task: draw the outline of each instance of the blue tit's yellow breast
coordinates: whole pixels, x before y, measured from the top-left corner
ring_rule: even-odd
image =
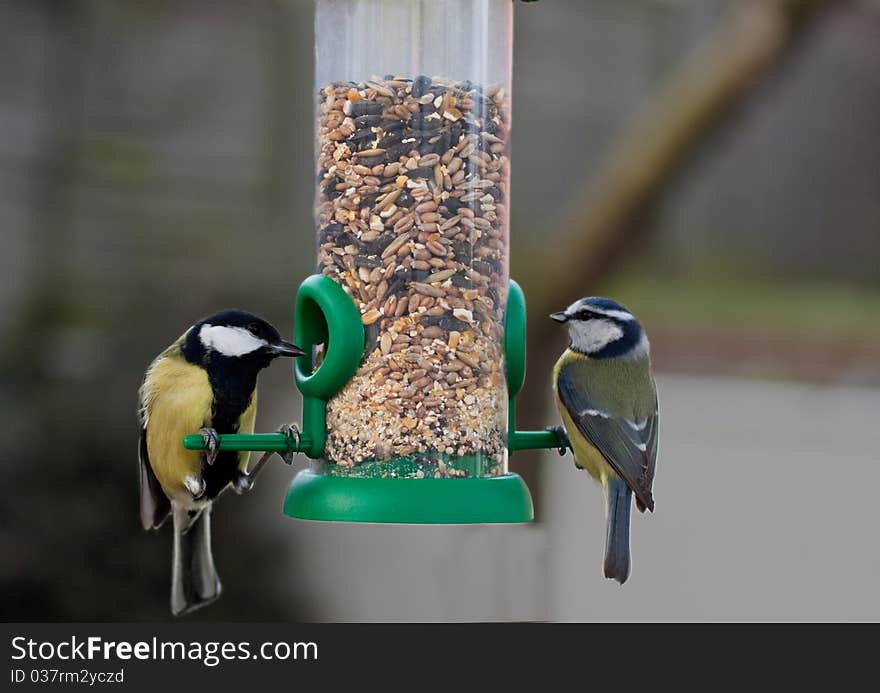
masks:
[[[599,450],[583,435],[559,396],[558,381],[562,369],[566,369],[567,376],[578,378],[578,384],[588,393],[598,392],[598,399],[604,400],[603,405],[613,409],[618,407],[615,377],[611,377],[612,397],[603,396],[604,384],[609,383],[607,378],[608,364],[600,360],[591,359],[587,356],[568,349],[563,353],[554,366],[553,375],[553,390],[554,398],[564,426],[571,442],[576,465],[590,473],[592,477],[604,485],[609,480],[619,477]]]
[[[559,397],[558,390],[555,386],[556,380],[554,377],[554,398],[567,434],[572,445],[576,465],[580,468],[588,471],[593,478],[605,485],[609,479],[615,479],[619,477],[607,462],[601,453],[580,431],[574,422],[571,416]]]
[[[649,357],[626,358],[592,359],[569,349],[565,351],[556,364],[554,370],[554,383],[556,383],[562,370],[571,378],[577,391],[581,392],[600,409],[614,416],[632,419],[644,418],[653,414],[656,407],[656,388],[650,369]]]

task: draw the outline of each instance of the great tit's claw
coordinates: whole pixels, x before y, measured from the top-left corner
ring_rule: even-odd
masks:
[[[216,430],[212,428],[203,428],[198,431],[205,443],[204,456],[204,460],[206,464],[210,466],[214,464],[219,453],[219,437]]]
[[[185,487],[194,500],[199,500],[204,496],[206,489],[206,483],[201,476],[186,476],[183,483]]]
[[[257,476],[273,454],[278,454],[288,465],[292,464],[293,459],[299,450],[301,433],[295,424],[286,424],[278,429],[278,432],[283,433],[294,440],[293,448],[281,453],[265,452],[253,467],[248,471],[236,470],[231,483],[231,487],[237,494],[241,495],[252,490]],[[201,433],[206,442],[206,453],[210,445],[208,439],[212,433],[216,438],[216,432],[211,429],[201,429]],[[216,457],[216,450],[214,456]]]
[[[272,458],[273,454],[278,454],[288,465],[292,464],[294,456],[298,453],[300,445],[300,433],[298,427],[294,424],[284,424],[277,431],[284,434],[289,438],[293,438],[294,443],[291,450],[289,445],[288,450],[281,452],[265,452],[253,467],[247,473],[237,469],[232,482],[232,488],[239,494],[250,491],[253,487],[256,478],[268,461]]]
[[[294,446],[283,453],[278,453],[279,455],[287,465],[292,465],[294,458],[299,451],[301,439],[301,433],[298,427],[295,423],[289,423],[281,426],[277,431],[284,434],[290,439],[291,437],[294,441]]]
[[[236,469],[232,482],[233,488],[237,494],[241,495],[252,490],[254,483],[254,479],[252,475]]]
[[[555,434],[559,443],[558,452],[560,456],[564,456],[572,446],[567,434],[563,426],[559,425],[560,426],[549,426],[544,429]]]

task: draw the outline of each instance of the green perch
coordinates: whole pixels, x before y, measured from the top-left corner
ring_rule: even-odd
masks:
[[[306,453],[313,448],[313,441],[307,434],[301,434],[298,446],[294,437],[283,433],[265,433],[263,434],[219,434],[219,449],[230,451],[300,452]],[[533,449],[551,449],[565,447],[565,441],[561,440],[554,431],[513,431],[508,438],[508,448],[511,453],[518,451]],[[183,440],[184,448],[190,450],[201,450],[205,447],[203,438],[198,434],[186,436]]]
[[[316,469],[301,470],[290,484],[284,503],[284,513],[293,518],[309,520],[421,524],[521,523],[533,521],[533,505],[529,491],[523,480],[515,473],[481,476],[471,473],[461,478],[411,478],[405,471],[419,462],[405,458],[386,464],[387,477],[375,478],[323,473]],[[363,355],[365,334],[361,318],[353,301],[334,280],[317,274],[305,279],[297,295],[294,341],[307,352],[294,360],[295,383],[303,396],[302,431],[261,434],[219,434],[220,450],[288,453],[301,452],[313,460],[323,456],[326,438],[326,403],[354,376]],[[520,286],[510,281],[505,328],[505,356],[508,393],[508,453],[530,449],[563,449],[569,442],[554,431],[516,431],[515,398],[524,383],[526,361],[525,300]],[[182,444],[189,450],[205,449],[201,435],[186,435]],[[323,362],[315,368],[314,346],[325,345]],[[456,469],[455,463],[478,464],[476,458],[464,458],[448,464]]]
[[[297,296],[297,323],[294,341],[306,350],[307,354],[295,360],[295,376],[297,384],[304,397],[303,414],[303,430],[298,440],[285,433],[245,434],[219,434],[219,449],[231,451],[290,452],[304,453],[313,460],[322,456],[326,434],[325,408],[327,400],[335,394],[355,372],[362,356],[364,337],[362,323],[353,302],[335,281],[320,275],[313,275],[304,281]],[[523,384],[525,376],[525,300],[521,287],[511,279],[509,292],[505,329],[505,348],[509,401],[509,420],[508,449],[510,453],[531,449],[549,449],[565,447],[566,441],[560,439],[555,431],[515,431],[515,398]],[[331,344],[320,367],[313,372],[311,347],[319,343]],[[184,449],[201,451],[205,446],[203,438],[197,434],[183,438]]]

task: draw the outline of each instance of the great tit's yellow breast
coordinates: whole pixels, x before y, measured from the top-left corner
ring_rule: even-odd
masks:
[[[257,391],[255,389],[248,407],[242,415],[239,425],[238,432],[244,434],[251,434],[254,430],[257,405]],[[241,471],[246,471],[247,469],[251,453],[248,451],[243,451],[239,453],[238,466]]]
[[[200,452],[183,449],[182,437],[196,432],[202,427],[210,425],[213,395],[208,376],[205,370],[186,361],[181,355],[170,355],[157,361],[148,373],[144,388],[147,398],[145,405],[147,420],[147,448],[151,466],[158,480],[168,496],[186,498],[190,496],[183,483],[186,476],[197,476],[202,468]]]

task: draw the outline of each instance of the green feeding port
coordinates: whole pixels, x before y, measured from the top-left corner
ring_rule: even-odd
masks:
[[[304,281],[297,296],[295,342],[307,352],[294,363],[295,381],[304,398],[302,432],[298,439],[285,433],[263,434],[220,434],[219,449],[304,453],[315,461],[310,469],[299,472],[290,485],[282,508],[287,516],[307,520],[388,523],[439,524],[520,523],[533,521],[533,505],[526,483],[515,473],[498,472],[482,455],[438,455],[429,464],[415,455],[351,465],[331,464],[323,459],[327,436],[327,401],[342,389],[355,373],[364,356],[365,328],[354,303],[338,283],[323,275],[313,275]],[[504,354],[508,396],[508,455],[520,450],[561,448],[564,444],[553,431],[515,431],[515,398],[524,383],[526,356],[525,333],[526,316],[524,295],[520,287],[511,280],[504,326]],[[185,437],[184,448],[202,450],[205,444],[198,434]],[[323,345],[323,359],[316,365],[315,358],[318,345]]]

